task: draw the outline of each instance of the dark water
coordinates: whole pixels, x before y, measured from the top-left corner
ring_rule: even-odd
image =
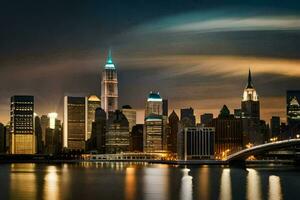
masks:
[[[63,199],[81,200],[94,199],[127,199],[125,200],[136,199],[140,200],[147,199],[188,199],[251,199],[255,200],[266,199],[272,200],[283,199],[300,199],[300,169],[292,167],[272,167],[239,169],[216,166],[194,166],[186,169],[174,166],[151,164],[111,163],[82,163],[80,164],[61,164],[57,165],[37,164],[0,164],[0,199],[46,199],[50,200]]]

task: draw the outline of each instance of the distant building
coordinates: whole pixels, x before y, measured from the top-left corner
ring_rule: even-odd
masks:
[[[209,126],[214,127],[215,129],[215,155],[219,158],[223,156],[226,156],[226,154],[231,154],[236,152],[242,149],[243,145],[242,120],[234,117],[235,116],[231,115],[229,110],[226,105],[224,105],[220,112],[219,116],[216,118],[214,118]]]
[[[287,122],[290,128],[292,128],[300,125],[300,90],[288,90],[286,94],[287,115]]]
[[[11,99],[11,123],[10,152],[12,154],[35,154],[35,146],[34,123],[34,96],[12,96]]]
[[[173,111],[169,117],[169,123],[170,133],[168,139],[167,137],[168,145],[168,151],[172,153],[177,153],[177,137],[179,129],[180,123],[179,117],[178,116],[175,112],[173,109]]]
[[[204,114],[200,116],[201,122],[201,124],[205,126],[209,124],[209,122],[210,124],[213,118],[213,114],[211,113],[204,113]]]
[[[97,108],[101,107],[101,102],[99,98],[95,95],[92,95],[88,97],[87,102],[87,107],[86,111],[87,111],[86,115],[87,117],[86,121],[87,125],[86,126],[87,130],[86,131],[87,135],[86,136],[86,140],[90,139],[92,130],[92,123],[94,122],[95,118],[95,112]]]
[[[181,134],[182,141],[179,152],[179,159],[181,160],[208,159],[213,159],[215,150],[214,151],[215,143],[215,129],[211,127],[190,127],[188,128],[184,128],[180,134]]]
[[[189,107],[191,108],[187,108],[181,109],[180,115],[181,117],[180,116],[181,125],[184,127],[194,127],[196,125],[196,121],[193,108]]]
[[[63,133],[64,131],[63,138],[63,147],[66,148],[76,150],[84,150],[85,148],[86,132],[86,104],[87,98],[83,97],[75,97],[65,96],[64,99],[64,124]]]
[[[110,113],[116,112],[114,111],[118,109],[118,83],[117,72],[114,64],[112,58],[111,51],[109,50],[108,56],[104,69],[102,73],[101,90],[101,106],[103,110],[107,113],[107,117],[109,117]]]
[[[142,124],[138,124],[134,126],[133,125],[132,131],[130,135],[130,151],[135,152],[143,152],[143,129],[144,125]]]
[[[278,116],[272,116],[271,120],[270,121],[271,137],[278,137],[280,134],[280,124],[281,126],[280,117]]]
[[[163,101],[159,93],[150,92],[147,99],[146,104],[145,118],[144,127],[144,151],[147,152],[159,152],[163,151],[166,146],[166,136],[164,132],[164,129],[165,119],[163,116],[162,103]]]
[[[164,116],[168,116],[168,99],[163,99],[162,104],[162,110],[163,108],[162,115]]]
[[[1,122],[0,124],[0,154],[2,153],[6,153],[6,128]]]
[[[136,110],[134,109],[132,109],[132,107],[128,105],[124,105],[126,106],[123,106],[121,112],[122,110],[122,112],[125,116],[127,119],[129,123],[129,132],[131,132],[132,131],[132,127],[136,125]]]
[[[46,115],[42,115],[40,119],[40,121],[42,132],[42,141],[44,145],[45,143],[46,133],[46,129],[49,128],[50,124],[50,120],[48,116]]]
[[[92,131],[90,139],[89,138],[87,142],[88,150],[97,150],[98,153],[104,154],[105,152],[105,142],[107,126],[107,119],[105,111],[101,108],[97,108],[95,112],[95,120],[92,124]]]
[[[110,117],[108,120],[108,124],[106,136],[106,153],[110,154],[113,153],[118,153],[125,152],[129,151],[129,123],[127,119],[123,113],[120,110],[116,110]]]
[[[234,109],[234,117],[237,118],[242,118],[243,117],[242,110],[240,109]]]

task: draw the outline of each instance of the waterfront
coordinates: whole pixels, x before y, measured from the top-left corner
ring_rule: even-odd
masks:
[[[274,167],[268,166],[243,169],[217,166],[192,166],[185,168],[170,165],[141,163],[137,164],[131,163],[85,163],[63,164],[52,165],[46,164],[0,164],[0,189],[1,199],[47,199],[51,200],[60,199],[128,199],[194,199],[267,199],[271,200],[280,199],[295,199],[298,195],[298,191],[300,184],[299,176],[300,172],[299,168],[291,166],[278,166]]]

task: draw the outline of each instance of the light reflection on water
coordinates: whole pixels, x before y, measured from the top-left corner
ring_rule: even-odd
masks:
[[[44,199],[49,200],[72,199],[121,199],[132,200],[137,199],[141,200],[145,199],[149,200],[156,199],[160,200],[175,199],[187,200],[196,199],[219,199],[226,200],[243,197],[243,199],[257,200],[266,199],[271,200],[292,199],[296,199],[297,189],[292,190],[291,188],[299,188],[300,180],[295,178],[290,181],[290,177],[299,177],[299,170],[295,169],[283,173],[280,169],[264,170],[249,168],[247,170],[212,166],[189,167],[183,168],[176,166],[149,164],[119,163],[86,163],[84,164],[63,164],[57,165],[35,164],[22,164],[0,165],[0,182],[7,182],[7,190],[5,194],[0,187],[0,199]],[[6,194],[9,196],[1,196]],[[2,174],[6,172],[9,174]]]

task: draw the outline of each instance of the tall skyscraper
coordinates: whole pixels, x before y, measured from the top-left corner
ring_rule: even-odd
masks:
[[[92,123],[94,122],[95,118],[95,112],[97,108],[101,107],[101,102],[99,98],[95,95],[92,95],[88,97],[87,102],[87,107],[86,112],[87,110],[86,117],[87,117],[86,121],[87,125],[86,126],[87,130],[86,131],[87,133],[86,140],[90,139],[92,130]]]
[[[34,96],[12,96],[11,99],[11,126],[10,149],[10,154],[35,154],[35,146],[34,123]]]
[[[200,116],[201,122],[201,124],[205,126],[209,124],[211,122],[213,118],[213,114],[211,113],[205,113]]]
[[[112,58],[111,51],[109,50],[108,56],[104,69],[102,73],[101,92],[101,106],[103,110],[107,113],[107,117],[116,110],[118,109],[118,83],[117,72],[114,64]]]
[[[65,148],[79,150],[84,150],[85,148],[86,132],[86,106],[87,98],[83,97],[75,97],[65,96],[64,99],[64,124],[63,133],[64,131],[63,138],[63,147]]]
[[[248,77],[248,81],[243,93],[243,96],[241,104],[242,117],[244,118],[253,120],[258,122],[260,119],[260,107],[259,98],[255,89],[252,82],[252,78],[250,68],[249,70]]]
[[[178,115],[176,114],[174,110],[173,111],[169,117],[169,126],[170,130],[169,131],[169,135],[167,139],[168,143],[168,151],[170,151],[172,153],[177,153],[177,137],[179,129],[180,123]]]
[[[164,126],[162,104],[162,99],[158,92],[157,93],[151,92],[150,93],[147,98],[146,105],[144,129],[144,151],[149,152],[160,152],[164,150],[165,138],[164,133],[164,129],[163,124]]]
[[[108,127],[106,135],[106,153],[110,154],[111,153],[119,153],[129,151],[129,123],[126,117],[125,116],[120,110],[117,110],[109,117],[108,122]]]
[[[132,131],[130,135],[130,151],[135,152],[143,152],[143,124],[138,124],[134,126],[133,125]]]
[[[5,153],[6,151],[6,128],[1,122],[0,124],[0,153]]]
[[[181,123],[183,127],[194,127],[196,125],[196,121],[193,108],[189,107],[191,108],[187,108],[181,109],[180,116],[181,116],[180,119]]]
[[[129,132],[133,131],[132,130],[132,127],[136,125],[136,110],[134,109],[132,109],[132,107],[128,105],[124,105],[121,110],[123,114],[124,114],[127,119],[129,123]]]
[[[46,130],[48,127],[49,129],[50,121],[50,120],[48,116],[46,115],[42,115],[40,119],[41,126],[42,132],[42,140],[43,144],[45,144]]]
[[[216,154],[219,158],[227,154],[231,154],[236,152],[242,149],[243,145],[242,119],[236,118],[235,119],[234,115],[231,115],[229,110],[227,106],[225,105],[224,105],[220,112],[219,116],[216,118],[212,120],[211,124],[209,124],[210,127],[214,127],[215,129],[215,142],[216,146],[215,150]]]
[[[44,149],[44,144],[42,140],[42,132],[41,121],[39,117],[40,116],[35,116],[35,128],[36,144],[36,151],[38,154],[42,154]]]

